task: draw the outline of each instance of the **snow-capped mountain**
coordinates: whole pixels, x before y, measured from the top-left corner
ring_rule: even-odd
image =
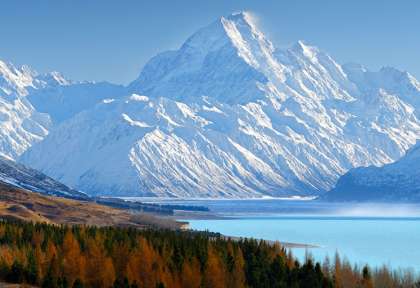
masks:
[[[26,66],[18,68],[11,64],[0,61],[0,154],[11,159],[15,159],[33,144],[42,140],[54,125],[73,116],[79,112],[92,107],[102,100],[111,97],[123,96],[126,92],[126,87],[105,82],[78,82],[66,80],[59,72],[40,74]]]
[[[44,194],[76,199],[88,200],[89,198],[86,194],[79,192],[60,183],[40,172],[0,156],[0,183],[5,183],[12,186],[29,190],[34,192],[38,192]]]
[[[267,191],[274,192],[277,187],[286,185],[286,181],[269,166],[226,134],[232,134],[239,128],[240,114],[244,113],[243,120],[250,116],[246,110],[236,111],[230,107],[205,101],[192,107],[166,98],[154,99],[134,94],[128,98],[120,100],[108,100],[91,110],[83,112],[63,124],[40,144],[33,147],[21,160],[25,163],[30,163],[63,182],[93,194],[143,195],[176,196],[192,197],[203,196],[256,196],[258,191]],[[44,151],[51,151],[48,158],[44,157]],[[219,122],[212,130],[212,121]],[[55,173],[57,166],[61,166],[58,173]]]
[[[21,68],[17,68],[11,64],[6,64],[0,60],[0,155],[10,158],[15,158],[21,154],[34,143],[40,141],[48,134],[48,130],[51,124],[50,118],[46,115],[36,111],[26,98],[30,89],[38,89],[50,85],[58,84],[58,80],[62,81],[58,74],[51,74],[49,78],[45,75],[38,79],[36,73],[25,66]]]
[[[150,195],[182,197],[246,197],[266,195],[274,196],[320,194],[332,188],[338,177],[354,167],[385,164],[399,159],[420,137],[419,105],[420,85],[410,74],[386,67],[378,72],[371,72],[359,65],[340,65],[327,54],[300,41],[288,49],[276,49],[257,27],[248,13],[238,13],[220,19],[193,34],[178,50],[161,53],[147,62],[138,79],[127,87],[133,94],[124,98],[108,99],[62,123],[42,142],[35,145],[21,157],[22,161],[69,185],[93,194]]]
[[[59,123],[72,117],[82,111],[91,108],[98,103],[107,98],[119,98],[126,95],[127,91],[126,87],[106,82],[74,82],[70,85],[57,85],[45,87],[44,89],[32,90],[30,94],[27,97],[30,102],[35,108],[39,112],[47,113],[51,118],[54,124]]]
[[[340,177],[334,189],[325,195],[325,199],[337,201],[404,201],[408,202],[415,201],[420,201],[420,141],[415,146],[408,150],[407,154],[399,160],[393,163],[378,167],[373,166],[356,168],[351,170],[344,175]]]

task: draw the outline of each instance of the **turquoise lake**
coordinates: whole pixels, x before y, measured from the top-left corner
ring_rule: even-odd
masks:
[[[378,266],[386,264],[394,268],[413,268],[420,272],[420,219],[396,219],[343,218],[301,217],[291,218],[278,216],[280,217],[246,217],[229,220],[189,220],[192,229],[207,230],[233,236],[247,237],[317,245],[320,248],[312,248],[308,250],[316,260],[323,260],[327,254],[331,259],[337,250],[341,256],[347,257],[351,263],[366,264],[373,266]],[[304,248],[294,248],[293,252],[299,259],[303,259],[306,252]]]
[[[394,268],[412,269],[420,273],[420,206],[412,204],[359,204],[325,203],[314,201],[290,201],[270,199],[265,200],[171,200],[157,202],[207,206],[216,215],[225,217],[221,219],[192,219],[188,220],[192,229],[199,230],[206,230],[232,236],[247,237],[296,243],[317,245],[318,248],[307,249],[316,260],[323,260],[327,254],[332,259],[337,251],[342,258],[346,258],[353,264],[368,264],[372,267],[376,267],[386,264]],[[301,261],[306,254],[305,248],[293,248],[293,252]]]

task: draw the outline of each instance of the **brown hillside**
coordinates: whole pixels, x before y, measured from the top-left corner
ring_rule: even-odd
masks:
[[[132,226],[142,228],[150,226],[154,226],[166,228],[179,228],[181,224],[171,220],[158,218],[150,215],[140,214],[131,214],[130,212],[101,205],[91,202],[74,200],[50,196],[47,196],[21,189],[15,188],[0,182],[0,217],[5,218],[17,219],[26,221],[45,222],[55,224],[77,224],[101,226]]]

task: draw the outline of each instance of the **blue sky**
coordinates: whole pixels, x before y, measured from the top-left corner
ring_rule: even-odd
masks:
[[[370,69],[375,70],[383,66],[392,66],[408,71],[420,79],[420,1],[414,0],[399,1],[373,0],[330,1],[326,0],[251,1],[241,0],[173,1],[169,0],[137,1],[79,0],[68,1],[46,0],[31,1],[17,0],[2,0],[0,4],[0,59],[20,64],[27,64],[41,72],[56,70],[61,72],[69,78],[77,80],[106,80],[116,83],[127,83],[136,78],[145,62],[158,52],[178,48],[190,34],[221,16],[242,10],[251,11],[258,17],[259,26],[277,46],[286,46],[298,40],[303,40],[326,51],[340,63],[351,62],[362,63]]]

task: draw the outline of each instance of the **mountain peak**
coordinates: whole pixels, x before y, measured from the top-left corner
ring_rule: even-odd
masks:
[[[5,95],[11,96],[13,97],[17,95],[26,95],[27,93],[26,87],[33,85],[33,78],[36,72],[27,66],[23,66],[20,68],[18,68],[9,62],[4,62],[0,60],[0,83],[2,82],[5,84],[0,87],[0,97],[2,94]]]
[[[164,52],[152,58],[144,67],[138,79],[120,94],[112,93],[107,85],[97,93],[100,97],[87,97],[87,84],[70,89],[49,89],[49,95],[31,94],[28,98],[38,111],[47,111],[58,126],[54,127],[41,143],[32,147],[20,159],[67,184],[92,193],[110,193],[127,196],[144,195],[190,197],[254,197],[264,194],[277,196],[319,193],[329,190],[340,176],[353,167],[386,164],[401,157],[420,135],[420,90],[399,78],[396,71],[370,72],[361,66],[342,66],[323,51],[299,41],[290,49],[276,49],[258,28],[256,18],[248,12],[241,12],[218,18],[208,26],[197,30],[178,50]]]
[[[71,84],[72,82],[64,77],[60,72],[55,71],[47,73],[38,75],[37,79],[38,79],[44,82],[44,86],[66,86]]]
[[[253,27],[255,25],[254,21],[255,22],[251,13],[247,11],[241,11],[239,12],[235,12],[227,16],[222,17],[219,19],[224,20],[222,19],[226,20],[231,21],[238,23],[246,24]]]
[[[144,67],[138,79],[131,83],[130,91],[154,97],[161,96],[177,99],[195,98],[203,96],[215,97],[226,102],[245,102],[252,98],[256,99],[265,93],[258,86],[268,82],[268,77],[281,70],[273,57],[274,47],[258,29],[252,15],[248,12],[239,12],[223,17],[200,29],[187,39],[179,50],[162,53],[150,60]],[[195,87],[187,83],[191,81],[198,83]],[[233,77],[237,74],[247,75],[244,77]]]
[[[248,36],[258,35],[256,39],[264,37],[255,24],[253,17],[250,12],[237,12],[229,15],[220,17],[219,19],[200,29],[187,39],[180,50],[187,51],[194,51],[195,53],[199,52],[203,54],[217,50],[228,43],[231,43],[236,46],[248,41]]]
[[[233,20],[236,19],[245,19],[245,18],[250,16],[250,12],[246,11],[236,11],[225,17],[226,18]],[[222,17],[223,19],[223,16]]]

